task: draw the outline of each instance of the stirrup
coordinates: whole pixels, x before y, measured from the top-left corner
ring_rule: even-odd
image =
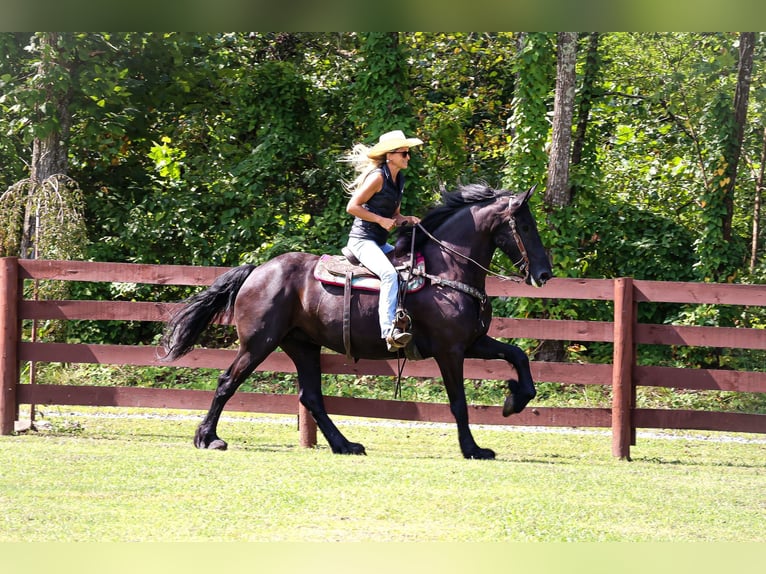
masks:
[[[412,339],[412,334],[406,331],[402,331],[398,328],[394,328],[391,333],[386,337],[386,341],[388,349],[391,352],[401,349],[407,346]]]

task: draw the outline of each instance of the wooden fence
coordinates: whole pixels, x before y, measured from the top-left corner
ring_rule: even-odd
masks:
[[[493,337],[613,343],[613,364],[585,364],[532,361],[534,380],[571,384],[612,385],[612,408],[547,408],[531,406],[519,414],[503,419],[500,406],[470,406],[471,423],[564,427],[603,427],[612,429],[612,454],[628,459],[637,428],[687,429],[766,433],[766,415],[740,413],[635,408],[636,386],[766,393],[766,373],[727,370],[689,369],[637,365],[637,349],[639,344],[766,349],[766,332],[761,329],[699,327],[637,323],[638,304],[653,302],[766,306],[766,286],[659,282],[622,279],[554,279],[541,289],[490,279],[486,288],[490,296],[525,297],[571,300],[583,299],[613,302],[614,318],[611,322],[494,318],[490,333]],[[23,362],[104,363],[134,365],[159,365],[156,347],[33,342],[22,338],[21,320],[73,320],[165,321],[176,304],[155,302],[30,300],[23,297],[24,280],[48,280],[206,286],[228,268],[37,260],[0,258],[0,370],[3,376],[0,397],[0,434],[11,434],[21,404],[43,404],[169,408],[207,410],[212,391],[118,387],[20,384],[20,367]],[[335,414],[403,420],[453,422],[448,405],[405,401],[326,397],[327,410]],[[301,445],[316,445],[316,426],[294,396],[239,392],[228,402],[228,410],[269,413],[299,413]],[[328,353],[321,355],[324,373],[396,376],[397,360],[348,362],[343,355]],[[196,349],[172,365],[225,369],[234,357],[234,350]],[[513,368],[504,361],[466,360],[465,376],[470,379],[502,380],[514,376]],[[438,369],[432,359],[407,363],[403,376],[438,377]],[[295,372],[293,364],[282,352],[274,352],[258,369],[264,371]]]

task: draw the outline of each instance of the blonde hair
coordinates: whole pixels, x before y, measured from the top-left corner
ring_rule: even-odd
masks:
[[[350,163],[357,175],[352,181],[342,180],[343,187],[349,194],[353,194],[362,184],[372,172],[380,167],[384,163],[385,154],[371,158],[367,155],[371,149],[369,146],[360,143],[355,145],[350,152],[340,158],[340,162]]]

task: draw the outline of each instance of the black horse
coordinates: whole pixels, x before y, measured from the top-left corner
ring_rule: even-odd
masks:
[[[439,366],[457,427],[460,448],[465,458],[493,459],[494,451],[477,446],[469,427],[463,372],[464,358],[503,359],[513,364],[519,379],[507,381],[509,392],[502,414],[520,413],[536,393],[526,354],[519,348],[487,336],[492,310],[485,293],[485,281],[494,251],[499,247],[525,276],[526,283],[541,287],[553,274],[528,202],[535,188],[518,195],[480,185],[468,185],[450,193],[442,192],[442,203],[423,217],[419,227],[411,228],[397,242],[397,250],[410,245],[410,234],[415,232],[414,248],[424,256],[429,279],[425,287],[406,296],[406,306],[411,318],[412,341],[423,358],[433,357]],[[195,445],[199,448],[226,449],[227,443],[217,436],[217,423],[227,401],[260,363],[279,346],[297,366],[299,399],[312,415],[334,453],[366,454],[363,445],[348,441],[327,415],[321,389],[320,352],[322,346],[343,354],[343,287],[329,286],[313,278],[318,255],[294,252],[281,255],[260,266],[242,265],[219,276],[209,288],[191,297],[167,324],[163,340],[169,362],[189,352],[201,333],[214,319],[232,310],[239,339],[239,352],[231,365],[219,378],[211,407],[195,433]],[[380,336],[377,310],[379,294],[354,290],[350,320],[356,357],[367,359],[389,359],[393,356]]]

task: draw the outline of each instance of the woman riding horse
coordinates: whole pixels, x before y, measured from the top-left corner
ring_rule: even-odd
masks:
[[[379,318],[381,337],[386,340],[389,352],[406,347],[412,336],[394,324],[399,284],[398,274],[387,255],[395,249],[387,241],[389,233],[396,226],[417,224],[420,220],[414,216],[405,216],[400,213],[400,205],[404,191],[405,179],[402,171],[409,166],[410,148],[424,143],[419,138],[406,138],[402,131],[392,131],[381,135],[377,144],[369,148],[359,143],[345,160],[354,164],[359,176],[347,186],[352,194],[346,209],[354,218],[347,246],[354,256],[368,269],[380,278]]]
[[[429,212],[417,227],[415,245],[425,259],[428,281],[425,287],[407,296],[414,344],[423,358],[433,357],[438,364],[457,425],[459,445],[464,458],[494,459],[495,452],[478,446],[470,432],[462,366],[466,358],[506,360],[514,367],[519,378],[507,381],[509,392],[502,414],[519,413],[536,394],[527,356],[520,348],[488,337],[492,311],[485,292],[485,280],[496,247],[509,256],[531,285],[541,286],[553,275],[528,204],[533,189],[517,195],[474,184],[443,195],[443,205]],[[207,289],[195,295],[169,320],[162,343],[167,350],[166,360],[173,360],[189,352],[205,327],[218,316],[232,310],[240,345],[233,363],[220,376],[210,409],[196,430],[195,445],[200,448],[225,449],[228,444],[217,436],[217,425],[225,404],[251,372],[279,346],[293,360],[298,374],[299,400],[310,412],[334,453],[365,454],[365,446],[349,441],[334,424],[326,412],[321,387],[320,353],[323,346],[343,354],[343,287],[325,285],[313,278],[318,255],[293,252],[279,256],[259,266],[243,265],[223,274]],[[378,330],[378,294],[355,290],[350,316],[356,356],[366,359],[388,359],[392,356]]]

